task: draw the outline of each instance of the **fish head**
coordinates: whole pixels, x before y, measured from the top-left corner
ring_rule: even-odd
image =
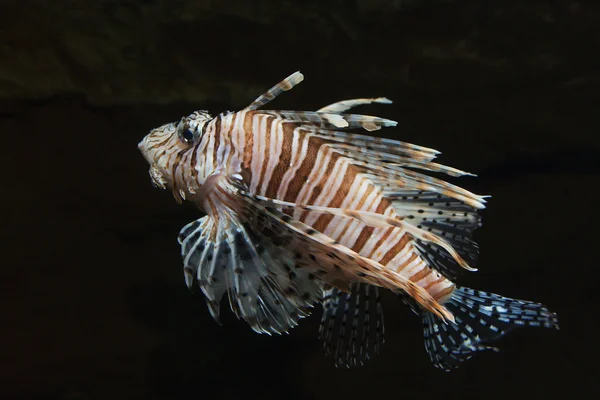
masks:
[[[169,123],[152,130],[142,140],[137,146],[150,166],[149,173],[153,184],[161,189],[171,188],[175,192],[179,192],[178,187],[189,187],[189,182],[176,182],[174,176],[176,170],[188,151],[194,151],[203,138],[205,125],[213,118],[205,110],[199,110],[175,123]]]

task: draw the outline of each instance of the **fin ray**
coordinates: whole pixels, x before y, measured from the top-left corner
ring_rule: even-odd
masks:
[[[456,249],[446,240],[431,230],[426,231],[419,225],[415,226],[404,216],[390,217],[377,213],[361,210],[335,208],[307,205],[301,205],[269,198],[262,196],[253,196],[247,192],[241,191],[245,196],[251,197],[276,207],[284,207],[325,214],[356,219],[362,222],[367,226],[382,228],[401,228],[413,236],[420,243],[431,243],[444,249],[451,257],[458,266],[470,271],[475,271],[476,269],[470,266],[462,257]],[[439,232],[444,233],[441,229]]]
[[[350,368],[360,367],[368,360],[377,354],[384,342],[384,323],[378,288],[364,283],[356,283],[351,286],[351,292],[344,292],[334,288],[324,289],[323,304],[323,314],[319,331],[319,338],[323,341],[323,345],[326,352],[334,357],[336,366]]]
[[[267,91],[261,95],[245,108],[245,110],[256,110],[263,106],[271,101],[279,95],[284,92],[290,90],[298,84],[303,81],[304,77],[299,71],[297,71],[286,78],[272,87]]]
[[[218,322],[219,314],[219,304],[223,294],[227,292],[231,308],[238,318],[246,320],[254,330],[260,333],[283,333],[297,324],[298,320],[309,314],[309,309],[318,298],[321,290],[318,282],[311,280],[307,271],[296,270],[293,263],[293,253],[287,249],[276,246],[271,237],[253,233],[247,226],[223,209],[219,217],[227,220],[217,222],[212,217],[206,216],[185,226],[180,233],[179,240],[182,247],[186,283],[190,288],[196,280],[206,297],[210,313]]]
[[[376,98],[364,98],[352,99],[341,101],[336,102],[328,105],[317,110],[317,112],[337,113],[341,113],[351,108],[361,105],[365,105],[374,103],[385,104],[390,104],[393,102],[385,97],[380,97]]]
[[[321,272],[320,278],[333,286],[342,285],[338,288],[346,290],[348,283],[358,281],[395,290],[400,289],[405,291],[420,304],[442,318],[453,321],[453,316],[442,306],[424,289],[408,279],[373,260],[364,257],[320,232],[282,212],[276,208],[261,204],[261,200],[240,189],[238,192],[248,205],[243,212],[247,213],[246,218],[257,220],[257,226],[268,226],[284,240],[289,240],[295,248],[302,248],[315,259],[310,263],[304,264],[308,267],[316,268]],[[304,259],[298,262],[306,262]]]
[[[383,127],[397,126],[397,122],[392,120],[371,116],[355,114],[346,114],[334,112],[291,111],[289,110],[265,110],[260,113],[271,115],[282,119],[286,121],[303,125],[307,130],[322,129],[333,129],[337,130],[346,129],[364,129],[368,131],[372,131],[380,129]]]
[[[527,326],[559,329],[556,315],[540,304],[528,301],[512,299],[498,295],[457,286],[446,306],[455,314],[455,323],[442,323],[437,317],[426,311],[422,311],[424,326],[425,347],[431,359],[435,366],[447,371],[454,369],[478,351],[489,350],[499,350],[487,344],[498,339],[514,328]]]

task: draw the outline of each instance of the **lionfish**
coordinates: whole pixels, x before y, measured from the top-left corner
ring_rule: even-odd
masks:
[[[457,269],[473,270],[479,250],[471,235],[481,224],[478,210],[485,208],[486,196],[481,196],[422,172],[443,173],[454,177],[473,175],[432,161],[440,152],[426,147],[358,133],[398,125],[393,120],[345,112],[352,107],[374,103],[392,103],[387,98],[361,98],[337,102],[315,111],[259,110],[263,106],[304,79],[298,71],[268,90],[240,112],[224,112],[215,117],[202,110],[152,130],[138,145],[149,164],[153,185],[171,190],[178,203],[188,199],[207,215],[184,226],[179,235],[187,287],[198,285],[206,297],[209,312],[218,323],[220,301],[226,292],[232,311],[258,333],[282,334],[298,324],[318,302],[324,307],[319,333],[326,351],[334,355],[337,365],[356,368],[378,352],[383,342],[384,328],[379,288],[394,291],[423,321],[426,350],[435,366],[449,371],[478,351],[495,348],[487,345],[517,326],[558,328],[557,316],[542,305],[458,286],[455,282]]]

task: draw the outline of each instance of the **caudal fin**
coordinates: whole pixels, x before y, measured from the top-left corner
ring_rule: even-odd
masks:
[[[475,352],[483,350],[499,350],[487,344],[498,339],[514,328],[527,326],[559,329],[557,316],[542,305],[534,302],[513,299],[494,294],[458,286],[444,306],[454,315],[456,323],[442,321],[436,316],[425,310],[421,311],[423,317],[424,327],[425,347],[431,359],[435,366],[447,371],[457,368],[462,362],[470,358]]]

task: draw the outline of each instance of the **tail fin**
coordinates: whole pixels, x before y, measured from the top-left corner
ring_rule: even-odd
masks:
[[[486,344],[498,339],[514,328],[524,326],[542,327],[559,329],[557,316],[542,305],[534,302],[512,299],[498,295],[462,287],[457,287],[448,301],[444,304],[448,310],[454,314],[456,323],[447,323],[425,310],[421,311],[424,324],[425,347],[432,361],[436,367],[449,371],[456,368],[464,361],[470,358],[475,352],[488,349],[496,351],[499,350]]]

